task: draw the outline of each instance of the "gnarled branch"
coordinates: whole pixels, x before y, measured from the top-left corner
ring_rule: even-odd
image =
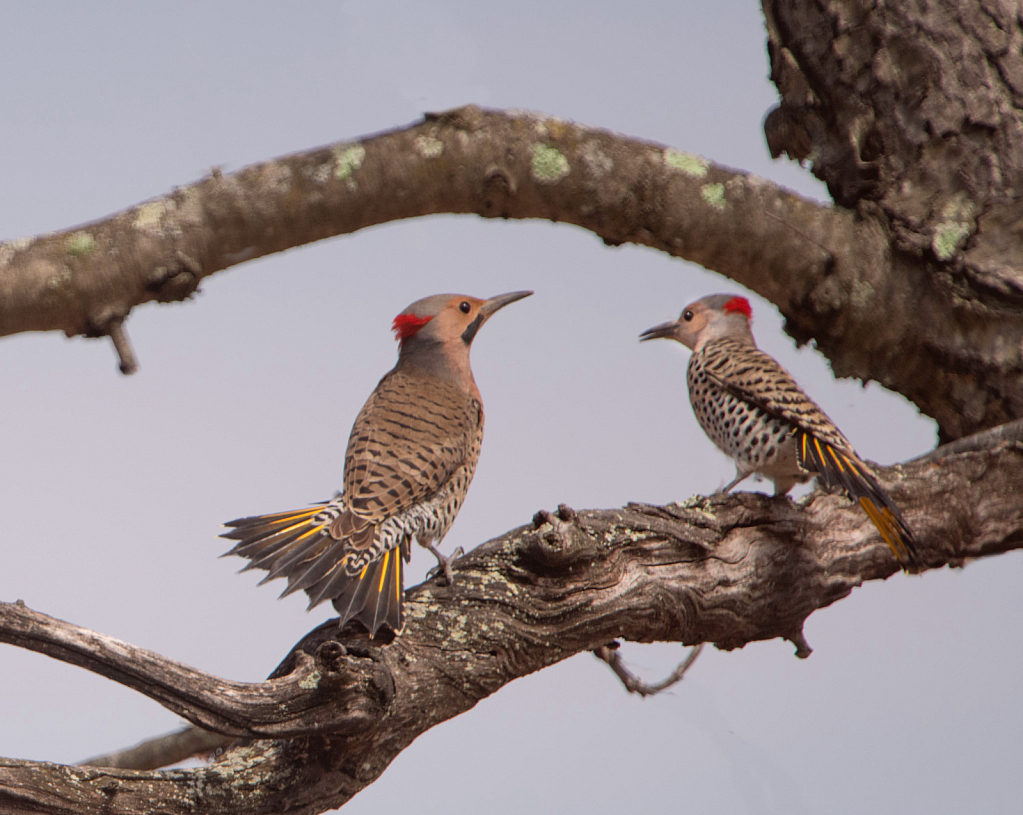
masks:
[[[328,644],[314,656],[303,653],[288,675],[259,685],[227,681],[108,636],[35,612],[19,602],[0,604],[0,641],[38,652],[87,669],[143,693],[198,726],[223,734],[241,737],[286,737],[306,734],[313,730],[358,731],[381,716],[393,691],[387,676],[371,666],[356,668],[359,659],[349,655],[336,643]]]
[[[378,671],[386,673],[393,687],[381,715],[361,727],[340,732],[320,689],[308,691],[310,704],[324,719],[307,718],[305,737],[259,741],[229,749],[222,761],[199,769],[151,773],[0,760],[0,812],[134,813],[143,805],[165,813],[318,812],[340,805],[375,779],[408,744],[427,729],[465,711],[512,680],[612,640],[709,642],[726,649],[782,635],[803,648],[802,625],[809,614],[846,596],[863,581],[890,577],[899,567],[865,515],[843,496],[816,492],[799,503],[748,492],[660,507],[637,504],[611,511],[547,514],[475,549],[457,561],[455,586],[431,580],[407,592],[407,626],[393,642],[373,641],[330,620],[305,636],[265,685],[238,687],[226,682],[206,696],[166,691],[187,668],[145,654],[137,667],[123,645],[8,605],[0,619],[0,637],[111,676],[197,719],[200,711],[215,710],[220,723],[242,693],[288,693],[310,675],[310,656],[335,653],[359,654],[344,665],[345,699],[363,692],[368,708],[380,704]],[[1023,480],[1023,449],[1013,442],[990,450],[953,454],[940,462],[920,461],[883,471],[885,484],[916,531],[922,558],[929,569],[1023,547],[1023,518],[1016,489]]]

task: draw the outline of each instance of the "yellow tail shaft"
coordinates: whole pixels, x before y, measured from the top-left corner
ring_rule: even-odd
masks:
[[[914,536],[898,508],[880,485],[868,466],[850,451],[838,449],[801,429],[797,434],[797,451],[800,466],[810,472],[816,473],[828,487],[839,487],[860,504],[896,557],[904,566],[919,567],[920,563]]]

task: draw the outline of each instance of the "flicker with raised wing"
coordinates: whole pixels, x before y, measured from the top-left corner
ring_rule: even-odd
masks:
[[[901,564],[912,567],[920,566],[914,536],[899,510],[845,436],[777,361],[757,348],[750,326],[752,311],[747,298],[726,294],[708,296],[686,306],[678,320],[656,326],[641,334],[641,340],[664,338],[676,340],[692,350],[686,374],[690,401],[697,420],[710,439],[735,462],[737,475],[721,492],[727,492],[750,475],[759,474],[773,481],[776,495],[786,494],[793,486],[816,476],[829,487],[840,487],[863,508]]]
[[[282,597],[302,589],[310,598],[309,609],[329,599],[340,615],[340,625],[357,619],[373,636],[383,624],[399,633],[403,624],[403,565],[410,559],[412,538],[433,552],[449,581],[452,577],[448,561],[436,548],[451,526],[463,502],[477,464],[484,431],[484,407],[470,367],[470,347],[480,327],[498,310],[533,293],[523,290],[483,300],[463,295],[441,294],[415,301],[395,318],[392,326],[399,344],[398,362],[381,380],[356,418],[346,450],[342,490],[333,500],[304,509],[238,519],[225,524],[233,529],[222,536],[238,542],[228,554],[250,559],[245,569],[262,569],[269,572],[263,582],[284,576],[289,581]]]

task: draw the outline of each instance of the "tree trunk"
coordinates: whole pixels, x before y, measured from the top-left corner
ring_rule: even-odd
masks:
[[[882,292],[875,290],[870,272],[823,281],[805,300],[784,311],[796,339],[814,339],[840,375],[873,378],[903,393],[937,420],[944,441],[1023,415],[1020,389],[1023,351],[1023,23],[1019,4],[997,0],[873,3],[844,0],[766,0],[763,4],[768,27],[772,76],[782,95],[780,108],[770,115],[765,127],[774,156],[783,150],[812,162],[812,172],[826,183],[835,201],[871,226],[884,247],[883,258],[862,258],[868,267],[881,262],[895,274],[882,274]],[[870,311],[874,330],[864,333],[848,312]],[[869,338],[867,360],[850,333]]]

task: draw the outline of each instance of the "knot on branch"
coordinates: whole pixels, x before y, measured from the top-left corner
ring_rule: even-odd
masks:
[[[601,549],[581,527],[576,512],[565,504],[560,504],[555,514],[545,510],[538,511],[533,517],[534,533],[527,535],[520,551],[521,558],[526,562],[527,567],[534,571],[551,572],[561,572],[582,561],[589,562],[600,555]]]
[[[168,265],[156,267],[149,273],[145,288],[157,302],[166,303],[186,300],[197,291],[199,283],[203,275],[201,266],[198,261],[178,249],[175,253],[174,261]]]
[[[322,675],[327,676],[340,673],[344,667],[344,659],[348,654],[347,649],[339,642],[331,640],[320,645],[315,652],[314,663],[316,668]]]
[[[359,687],[360,694],[355,701],[361,700],[360,711],[369,719],[375,720],[382,716],[394,701],[396,694],[396,684],[393,676],[379,649],[369,649],[361,654],[355,653],[355,649],[349,648],[345,654],[338,654],[337,675],[347,676],[354,672],[359,672],[359,677],[356,681],[347,683],[349,687]],[[355,713],[356,705],[350,705],[351,714]],[[341,652],[346,650],[340,643],[336,643]]]
[[[393,679],[377,649],[373,648],[347,647],[337,640],[328,640],[317,646],[314,657],[304,650],[295,653],[295,670],[315,670],[315,682],[310,682],[310,688],[331,693],[353,693],[369,697],[373,702],[366,707],[386,708],[394,698],[395,688]]]
[[[517,193],[517,184],[511,173],[503,167],[492,165],[486,171],[480,194],[480,199],[479,213],[484,217],[497,217],[506,218],[510,215],[508,203]]]
[[[394,680],[379,655],[367,652],[358,655],[337,641],[326,641],[317,648],[313,657],[305,651],[295,651],[293,672],[303,693],[292,701],[296,712],[289,718],[295,720],[288,726],[298,730],[316,729],[321,731],[352,734],[362,731],[379,721],[390,707],[396,693]]]

